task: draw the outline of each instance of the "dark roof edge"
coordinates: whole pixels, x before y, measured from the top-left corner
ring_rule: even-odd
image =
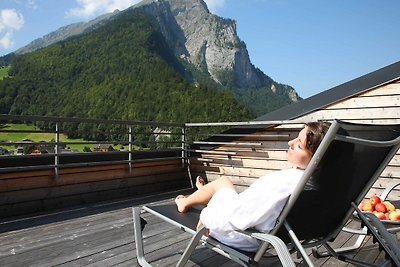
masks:
[[[400,78],[400,61],[397,62],[352,80],[327,90],[303,100],[289,105],[259,117],[254,120],[257,121],[264,121],[287,120],[294,119],[303,116],[316,110],[342,100],[369,90],[373,89],[378,86],[380,86]]]

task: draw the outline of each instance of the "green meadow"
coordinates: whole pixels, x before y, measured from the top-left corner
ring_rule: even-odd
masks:
[[[53,140],[54,141],[57,136],[53,133],[16,133],[0,132],[0,141],[8,141],[17,142],[28,139],[34,142],[46,141],[48,142]],[[0,126],[1,130],[22,130],[26,131],[39,130],[36,126],[28,124],[1,124]],[[82,152],[85,146],[89,147],[93,152],[93,144],[67,144],[66,146],[72,149],[75,149]],[[70,139],[65,135],[60,133],[60,142],[83,142],[83,139]],[[8,149],[14,149],[14,146],[9,146],[1,145]]]

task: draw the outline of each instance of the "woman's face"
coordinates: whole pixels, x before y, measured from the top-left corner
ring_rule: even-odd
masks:
[[[297,168],[304,169],[306,168],[311,159],[312,155],[312,154],[306,147],[306,141],[308,129],[307,125],[306,127],[301,130],[298,135],[298,137],[288,142],[289,148],[287,152],[287,160]]]

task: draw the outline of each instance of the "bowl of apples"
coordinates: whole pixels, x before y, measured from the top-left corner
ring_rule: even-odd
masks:
[[[370,198],[371,199],[366,199],[362,200],[358,207],[362,212],[368,212],[372,213],[379,219],[384,222],[385,222],[393,224],[400,224],[400,209],[395,207],[390,201],[383,201],[380,197],[375,195]]]

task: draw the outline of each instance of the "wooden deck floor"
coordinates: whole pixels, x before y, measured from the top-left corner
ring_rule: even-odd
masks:
[[[86,206],[25,218],[19,218],[0,222],[0,266],[131,266],[139,266],[136,260],[131,206],[152,202],[161,198],[170,198],[173,194],[139,198]],[[177,261],[190,237],[188,234],[173,226],[161,221],[154,216],[145,214],[148,224],[144,232],[146,258],[155,266],[173,266]],[[230,267],[239,265],[205,248],[199,247],[186,266],[221,266]],[[383,255],[369,239],[361,251],[356,252],[356,257],[379,262]],[[318,259],[312,258],[316,266],[348,266],[348,265],[332,258],[326,258]],[[355,237],[349,234],[341,234],[335,242],[338,247],[354,242]],[[265,259],[257,266],[281,266],[275,260]],[[303,262],[299,262],[298,266],[305,266]]]

